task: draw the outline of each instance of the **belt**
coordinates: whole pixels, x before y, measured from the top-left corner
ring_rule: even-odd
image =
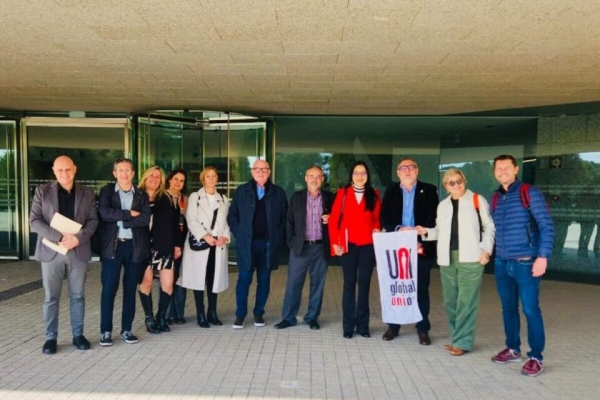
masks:
[[[118,238],[118,241],[123,242],[130,241],[133,239],[129,238]]]
[[[322,242],[322,240],[305,240],[304,243],[310,245],[321,244]]]

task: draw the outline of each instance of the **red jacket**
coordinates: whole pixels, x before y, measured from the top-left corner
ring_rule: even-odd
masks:
[[[380,216],[381,202],[379,192],[375,190],[376,198],[375,207],[372,212],[366,209],[365,197],[362,198],[361,203],[357,203],[355,193],[351,187],[338,190],[331,212],[328,223],[328,227],[331,244],[331,254],[336,256],[333,246],[336,244],[342,247],[344,252],[347,252],[348,247],[348,243],[359,245],[368,245],[373,243],[372,232],[376,229],[381,230]],[[342,207],[344,193],[346,193],[344,207],[342,212]],[[341,224],[339,224],[340,217],[343,212],[343,215]]]

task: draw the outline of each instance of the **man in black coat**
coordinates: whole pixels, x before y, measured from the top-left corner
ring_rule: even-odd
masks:
[[[287,243],[290,249],[290,253],[286,289],[282,312],[282,321],[275,325],[275,329],[284,329],[297,324],[296,316],[300,307],[303,288],[307,273],[310,272],[310,287],[309,304],[304,319],[311,329],[316,330],[321,329],[318,320],[321,310],[325,282],[327,270],[327,262],[330,257],[330,249],[327,225],[333,199],[333,193],[321,189],[324,179],[323,170],[317,166],[312,166],[306,169],[305,178],[307,189],[296,192],[292,195],[287,215],[286,230]]]
[[[412,230],[417,225],[429,228],[436,227],[436,217],[439,200],[436,186],[426,183],[417,180],[419,170],[416,161],[410,158],[404,158],[397,164],[397,172],[400,182],[394,184],[387,189],[382,202],[381,217],[382,228],[389,232],[401,230]],[[430,272],[436,260],[436,241],[422,242],[419,236],[417,287],[417,300],[423,319],[416,324],[420,345],[430,345],[431,341],[428,334],[430,327],[429,315],[430,303],[429,291],[430,277]],[[399,335],[400,325],[396,324],[389,324],[387,329],[383,336],[383,340],[390,341]]]

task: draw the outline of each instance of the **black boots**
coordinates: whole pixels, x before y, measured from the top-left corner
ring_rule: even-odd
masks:
[[[207,317],[208,322],[216,326],[221,326],[223,325],[221,321],[219,319],[216,312],[217,299],[217,295],[218,294],[209,292],[208,297],[208,319]]]
[[[197,321],[198,325],[202,328],[209,328],[210,326],[206,317],[204,309],[204,301],[203,299],[204,295],[204,291],[198,290],[194,290],[194,297],[197,313]]]
[[[138,292],[140,299],[145,315],[145,323],[147,331],[152,334],[156,334],[161,333],[157,326],[153,314],[153,310],[152,299],[151,294],[147,295],[138,290]]]
[[[160,293],[158,309],[156,319],[158,325],[158,329],[162,332],[169,332],[170,328],[166,320],[166,315],[167,309],[172,295],[166,293],[161,289]]]
[[[208,314],[207,321],[212,324],[216,326],[222,326],[223,324],[219,319],[217,315],[216,310],[212,310],[208,312]]]
[[[217,293],[209,293],[208,296],[208,315],[205,314],[204,303],[204,291],[194,290],[194,297],[196,305],[198,325],[203,328],[208,328],[210,327],[209,323],[216,326],[220,326],[223,325],[219,319],[216,312],[216,307]]]

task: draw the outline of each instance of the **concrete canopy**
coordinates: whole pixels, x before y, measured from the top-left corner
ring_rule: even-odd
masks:
[[[438,115],[598,101],[600,97],[600,2],[583,0],[252,0],[1,0],[0,5],[0,110],[31,110],[140,111],[154,109],[199,109],[233,111],[250,114]]]

